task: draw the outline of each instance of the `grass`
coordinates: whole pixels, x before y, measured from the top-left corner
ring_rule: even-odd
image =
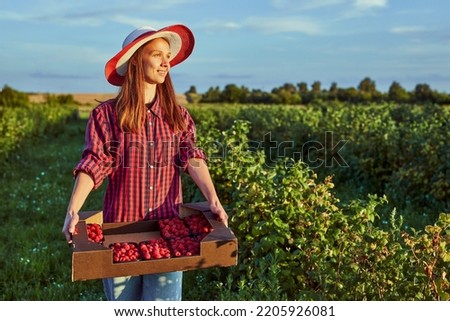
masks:
[[[86,116],[78,120],[69,122],[65,131],[56,136],[39,138],[27,141],[20,150],[13,154],[3,169],[1,177],[2,182],[1,187],[2,202],[0,206],[0,218],[2,222],[0,229],[0,240],[2,244],[0,248],[0,291],[2,300],[105,300],[100,280],[77,282],[71,282],[71,252],[61,231],[73,185],[72,170],[81,155],[83,145]],[[90,195],[83,209],[101,209],[101,189]]]
[[[0,225],[0,293],[2,301],[89,301],[106,300],[101,280],[94,280],[71,282],[71,252],[61,231],[73,186],[72,170],[80,158],[84,142],[84,132],[89,112],[81,110],[79,119],[70,121],[63,132],[55,136],[40,137],[27,141],[20,150],[16,151],[10,158],[1,174],[1,188],[0,219],[4,223]],[[94,210],[101,209],[105,184],[98,190],[92,191],[81,210]],[[189,284],[196,273],[186,271],[184,280]]]

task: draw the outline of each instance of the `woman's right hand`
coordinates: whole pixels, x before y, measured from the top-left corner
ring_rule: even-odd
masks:
[[[72,236],[75,231],[75,227],[79,221],[79,217],[78,212],[81,208],[84,202],[92,189],[93,189],[94,183],[93,179],[87,174],[83,172],[79,172],[75,180],[74,186],[69,204],[67,210],[66,216],[62,230],[62,232],[65,236],[68,243],[72,243]]]
[[[67,212],[62,231],[65,236],[66,239],[69,244],[72,243],[72,236],[75,230],[75,227],[79,221],[79,217],[78,213],[73,213]]]

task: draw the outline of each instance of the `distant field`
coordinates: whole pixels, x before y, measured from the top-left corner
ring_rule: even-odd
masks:
[[[115,97],[116,93],[50,93],[56,95],[65,95],[69,94],[73,96],[75,101],[82,105],[88,106],[92,106],[96,105],[100,101],[104,101],[111,98]],[[30,102],[40,103],[45,101],[45,98],[48,93],[34,93],[29,95]],[[178,101],[182,104],[186,104],[185,95],[181,94],[177,94]]]
[[[89,105],[97,103],[98,101],[102,101],[106,100],[115,96],[115,93],[70,93],[73,96],[75,101],[76,101],[82,105]],[[48,93],[37,93],[31,94],[29,96],[30,101],[38,103],[45,101],[45,98]],[[51,93],[57,95],[65,95],[69,94],[69,93]]]

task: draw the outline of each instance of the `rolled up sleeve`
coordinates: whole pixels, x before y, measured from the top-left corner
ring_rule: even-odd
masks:
[[[196,127],[194,122],[191,116],[186,112],[186,123],[187,125],[185,130],[180,137],[179,147],[179,166],[183,171],[187,172],[189,160],[193,158],[202,159],[206,162],[208,160],[204,150],[196,146]]]
[[[114,167],[114,159],[112,156],[108,147],[110,145],[108,121],[104,117],[100,111],[94,109],[89,118],[86,129],[85,138],[85,143],[81,158],[73,171],[74,178],[81,171],[89,175],[94,180],[94,190],[101,186],[104,180],[112,171]]]

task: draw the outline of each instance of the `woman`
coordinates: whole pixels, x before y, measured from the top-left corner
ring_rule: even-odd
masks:
[[[173,25],[159,30],[145,27],[134,30],[124,41],[121,51],[108,61],[105,68],[105,76],[109,83],[120,87],[117,97],[100,104],[91,112],[86,129],[85,146],[81,159],[74,170],[75,182],[62,231],[69,242],[79,219],[78,214],[90,192],[100,186],[106,177],[108,181],[103,206],[103,222],[123,222],[178,217],[178,206],[182,203],[181,171],[187,171],[209,203],[211,211],[226,225],[228,217],[220,202],[211,179],[203,151],[195,146],[196,136],[195,125],[187,109],[177,104],[174,90],[169,74],[170,68],[188,58],[194,47],[193,33],[184,25]],[[105,294],[108,300],[181,300],[182,272],[104,279]]]

